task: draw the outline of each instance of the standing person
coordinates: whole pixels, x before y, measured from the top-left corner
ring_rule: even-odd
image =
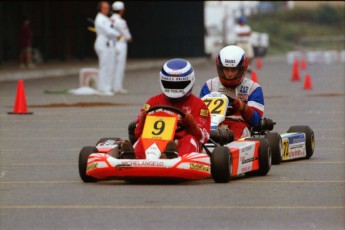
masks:
[[[33,33],[30,27],[30,19],[25,17],[22,23],[22,26],[19,32],[19,38],[20,52],[19,56],[20,68],[25,68],[26,65],[29,69],[35,67],[32,63],[31,53],[32,49]]]
[[[243,49],[238,46],[230,45],[232,46],[227,46],[220,51],[216,59],[216,65],[218,76],[214,78],[207,80],[201,90],[199,97],[202,97],[211,92],[219,92],[225,94],[230,99],[226,115],[226,119],[222,122],[221,126],[224,125],[234,132],[235,139],[250,136],[250,127],[259,127],[264,111],[264,98],[261,86],[250,79],[244,77],[248,67],[248,60]]]
[[[123,88],[123,82],[125,71],[126,62],[127,54],[127,42],[131,42],[132,38],[131,34],[128,27],[125,19],[123,19],[125,8],[124,3],[120,1],[115,1],[112,6],[114,12],[111,18],[114,28],[118,30],[122,34],[119,38],[116,43],[115,74],[114,89],[114,93],[128,93],[128,91]]]
[[[248,64],[250,65],[252,58],[253,60],[254,55],[254,51],[250,40],[251,32],[251,27],[247,24],[247,20],[245,16],[241,16],[238,20],[238,24],[236,25],[234,29],[236,36],[236,45],[242,48],[245,52],[247,56],[248,60]]]
[[[95,27],[97,36],[94,45],[95,50],[97,54],[99,61],[99,76],[98,89],[101,95],[111,96],[115,94],[112,92],[113,78],[115,71],[114,63],[115,61],[115,48],[116,38],[120,36],[119,32],[113,28],[110,18],[108,16],[110,12],[110,7],[109,3],[105,1],[101,1],[98,5],[99,11],[95,19]]]

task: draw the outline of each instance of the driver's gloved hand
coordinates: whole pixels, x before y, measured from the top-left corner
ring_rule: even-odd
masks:
[[[144,110],[142,110],[140,114],[139,121],[135,129],[134,133],[136,138],[139,138],[141,135],[143,131],[146,118],[147,112]]]
[[[240,99],[239,98],[235,98],[232,103],[231,105],[232,107],[235,111],[239,111],[244,119],[246,121],[250,119],[254,112],[255,111],[251,108],[244,102]]]
[[[182,120],[182,124],[186,132],[186,133],[190,134],[196,138],[198,140],[200,140],[202,138],[202,134],[200,129],[199,128],[197,123],[196,123],[192,114],[186,114],[184,118]]]

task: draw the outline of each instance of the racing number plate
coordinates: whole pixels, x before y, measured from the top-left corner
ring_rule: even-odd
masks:
[[[225,114],[227,109],[228,101],[229,100],[225,97],[208,97],[206,98],[202,98],[202,99],[208,108],[210,112],[211,115]]]
[[[174,138],[177,120],[177,114],[173,115],[175,116],[162,116],[148,115],[146,118],[145,124],[142,136],[142,138],[152,139],[167,140],[171,140]]]

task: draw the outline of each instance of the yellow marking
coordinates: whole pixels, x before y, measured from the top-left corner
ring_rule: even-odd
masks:
[[[172,140],[174,136],[177,120],[177,115],[172,117],[150,115],[146,117],[146,119],[144,129],[142,133],[142,138],[152,139],[167,140]]]
[[[143,110],[148,111],[151,106],[148,104],[144,104],[142,107]]]
[[[314,210],[318,209],[322,210],[327,209],[344,209],[345,207],[340,205],[338,206],[259,206],[237,205],[204,205],[206,206],[190,205],[134,205],[1,205],[0,209],[205,209],[203,210],[212,209],[264,209],[303,209]]]

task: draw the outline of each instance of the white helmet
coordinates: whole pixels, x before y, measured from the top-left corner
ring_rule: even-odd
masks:
[[[124,4],[124,3],[120,1],[117,1],[112,4],[112,9],[115,11],[121,10],[125,9]]]
[[[191,92],[195,82],[195,76],[193,68],[189,62],[183,59],[171,59],[164,64],[160,72],[160,82],[161,88],[164,94],[168,100],[175,102],[181,101],[184,98],[189,96]]]
[[[219,53],[216,59],[217,73],[218,71],[219,78],[222,84],[226,87],[235,87],[239,85],[243,80],[245,76],[248,66],[248,59],[243,49],[238,46],[232,45],[223,48]],[[232,79],[226,79],[223,70],[223,68],[230,68],[238,68],[239,70],[238,74]]]

